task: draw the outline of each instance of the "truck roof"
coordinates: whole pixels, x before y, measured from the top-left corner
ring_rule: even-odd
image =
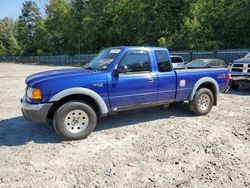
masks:
[[[167,48],[161,47],[146,46],[116,46],[114,47],[110,47],[113,48],[117,48],[128,49],[132,49],[147,50],[169,50]]]

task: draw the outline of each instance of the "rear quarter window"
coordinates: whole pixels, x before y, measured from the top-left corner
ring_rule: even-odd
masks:
[[[158,50],[154,52],[155,54],[155,56],[159,72],[170,72],[171,70],[170,62],[168,53],[166,52],[168,51]]]

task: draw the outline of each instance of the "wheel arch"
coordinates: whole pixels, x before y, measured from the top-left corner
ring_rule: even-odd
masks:
[[[73,100],[81,100],[86,102],[92,106],[96,111],[97,109],[101,116],[107,115],[106,114],[108,113],[108,109],[106,104],[101,96],[97,93],[96,92],[86,88],[70,88],[72,89],[67,89],[60,92],[55,95],[51,98],[49,102],[54,103],[53,107],[52,107],[51,111],[53,112],[54,109],[53,108],[55,108],[68,101]]]
[[[203,88],[207,88],[211,90],[213,94],[214,98],[214,105],[217,105],[217,96],[219,93],[219,88],[218,84],[215,79],[214,79],[210,77],[206,77],[202,78],[196,82],[189,98],[189,101],[193,101],[195,95],[198,89]]]

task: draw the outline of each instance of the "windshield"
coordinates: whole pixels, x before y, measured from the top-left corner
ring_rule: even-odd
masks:
[[[250,53],[249,53],[244,57],[246,58],[250,58]]]
[[[101,71],[106,71],[113,62],[114,60],[118,55],[121,51],[122,50],[118,48],[112,49],[106,49],[100,52],[94,59],[90,61],[91,62],[87,64],[83,67],[86,69],[91,69]]]
[[[202,60],[195,60],[193,61],[188,64],[187,63],[187,67],[205,67],[208,63],[208,61]]]

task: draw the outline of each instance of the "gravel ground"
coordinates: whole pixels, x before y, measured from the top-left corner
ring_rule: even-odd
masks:
[[[192,115],[184,104],[176,104],[167,109],[160,107],[120,113],[106,118],[100,118],[96,131],[85,140],[70,142],[63,142],[55,133],[51,125],[41,124],[34,124],[24,120],[20,110],[20,99],[23,95],[25,86],[24,81],[26,76],[38,72],[62,67],[27,65],[8,64],[0,63],[0,70],[0,187],[138,187],[250,187],[250,89],[242,88],[237,91],[231,91],[227,94],[220,94],[217,107],[214,107],[209,115],[202,117],[196,117]]]

